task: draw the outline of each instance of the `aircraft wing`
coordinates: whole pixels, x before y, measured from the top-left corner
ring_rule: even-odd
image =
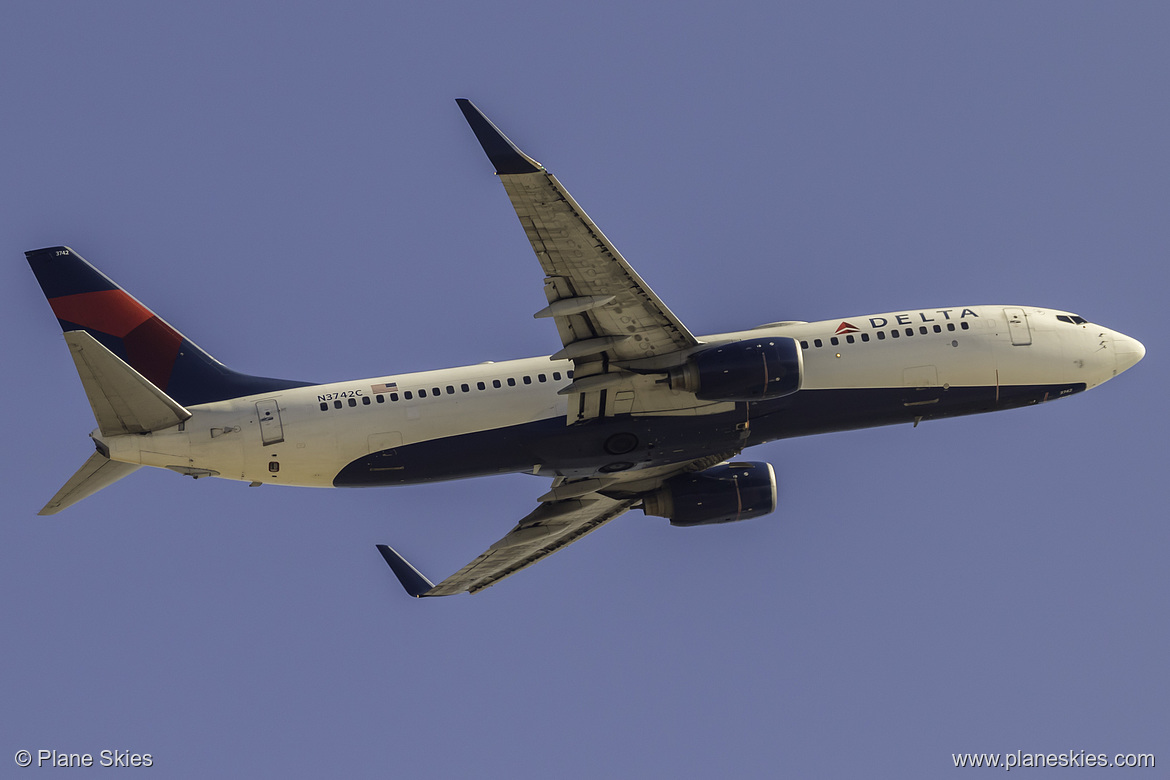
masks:
[[[588,404],[581,398],[576,420],[606,415],[604,399],[597,396],[606,389],[630,384],[634,375],[622,370],[622,365],[666,356],[696,346],[699,342],[646,284],[555,177],[521,151],[467,99],[456,101],[496,170],[545,274],[545,293],[550,305],[533,316],[555,320],[563,347],[552,359],[572,359],[575,365],[574,382],[564,393],[591,396]]]
[[[387,545],[378,545],[379,550],[412,596],[440,596],[479,591],[533,564],[582,537],[628,510],[638,499],[614,499],[594,494],[588,497],[545,503],[520,521],[511,531],[471,562],[437,585],[433,585]],[[405,565],[420,578],[413,587],[402,576],[400,565]]]
[[[562,549],[637,505],[645,495],[657,489],[667,479],[678,474],[708,468],[737,453],[726,453],[692,461],[606,477],[554,483],[554,488],[541,497],[542,503],[504,536],[471,562],[438,584],[432,583],[389,545],[377,545],[378,549],[407,592],[415,597],[452,595],[465,592],[478,592]]]

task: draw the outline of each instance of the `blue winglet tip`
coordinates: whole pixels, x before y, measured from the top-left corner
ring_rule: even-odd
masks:
[[[498,174],[518,174],[539,172],[544,168],[517,148],[471,101],[465,98],[457,98],[456,101],[464,116]]]
[[[377,548],[408,594],[417,598],[424,596],[434,587],[433,583],[423,575],[401,556],[398,552],[388,545],[378,544]]]

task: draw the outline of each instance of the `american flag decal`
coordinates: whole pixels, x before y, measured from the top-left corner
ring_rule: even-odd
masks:
[[[398,387],[396,383],[385,383],[370,386],[372,393],[377,394],[396,392],[398,391]]]

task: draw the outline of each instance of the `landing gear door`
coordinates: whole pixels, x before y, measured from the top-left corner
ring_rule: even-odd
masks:
[[[258,416],[263,444],[266,446],[279,443],[284,441],[283,428],[278,405],[275,399],[270,399],[255,403]]]
[[[1031,345],[1032,340],[1026,314],[1022,308],[1005,308],[1004,312],[1007,322],[1012,345],[1019,346]]]

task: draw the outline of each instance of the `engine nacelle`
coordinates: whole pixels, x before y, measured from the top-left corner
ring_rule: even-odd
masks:
[[[685,527],[738,521],[771,513],[777,506],[777,486],[773,466],[764,462],[739,462],[719,465],[701,472],[680,475],[665,482],[661,488],[643,498],[643,511],[648,515],[667,517],[672,525]]]
[[[692,355],[684,366],[671,369],[669,377],[671,388],[692,392],[700,400],[727,401],[755,401],[782,397],[797,392],[801,387],[803,371],[803,352],[795,339],[783,337],[768,337],[736,342],[709,348]]]

